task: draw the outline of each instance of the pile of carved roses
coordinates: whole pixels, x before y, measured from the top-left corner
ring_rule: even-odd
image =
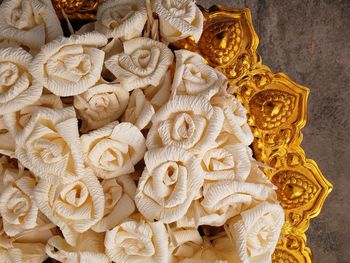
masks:
[[[200,55],[184,50],[171,50],[168,44],[190,36],[197,42],[202,34],[203,20],[201,12],[193,1],[185,0],[109,0],[100,6],[96,21],[87,25],[65,37],[50,0],[6,0],[0,6],[0,166],[0,262],[41,262],[50,257],[62,262],[151,262],[155,263],[178,262],[270,262],[284,219],[283,211],[276,199],[274,187],[260,170],[249,147],[254,138],[248,126],[245,110],[235,97],[225,92],[229,83],[223,74],[210,67]]]

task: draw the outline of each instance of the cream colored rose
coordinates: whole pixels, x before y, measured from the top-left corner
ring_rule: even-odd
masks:
[[[159,86],[160,83],[172,62],[174,57],[172,51],[167,46],[160,42],[147,38],[136,38],[123,43],[124,48],[124,52],[111,57],[105,63],[105,65],[121,83],[123,87],[129,91],[139,88],[144,88],[150,85],[155,86]]]
[[[246,110],[242,104],[233,96],[227,94],[223,96],[219,96],[213,97],[211,101],[212,105],[220,107],[223,111],[225,116],[225,120],[223,128],[223,131],[228,133],[234,135],[238,140],[246,145],[250,145],[253,141],[254,137],[247,122]]]
[[[34,241],[23,241],[15,240],[7,236],[4,231],[3,226],[2,218],[0,218],[0,263],[41,263],[48,257],[45,253],[45,245],[41,243]]]
[[[90,88],[85,92],[74,97],[74,107],[78,110],[79,114],[83,121],[81,130],[84,132],[99,128],[109,123],[118,119],[124,112],[128,104],[129,98],[129,93],[119,84],[99,83],[94,86]]]
[[[59,109],[63,109],[63,104],[60,97],[56,96],[52,94],[44,94],[36,101],[30,105],[26,106],[15,112],[9,113],[4,115],[3,119],[11,134],[15,137],[19,133],[21,133],[23,129],[29,121],[34,111],[42,108]]]
[[[224,119],[223,113],[220,108],[211,106],[207,98],[203,96],[197,96],[180,95],[176,96],[161,107],[152,118],[152,126],[147,136],[146,144],[148,149],[151,149],[164,146],[174,146],[186,149],[193,149],[197,152],[203,152],[217,145],[215,140],[221,131]]]
[[[170,96],[171,84],[171,78],[170,71],[168,71],[161,82],[160,87],[149,86],[144,89],[134,89],[131,95],[128,106],[125,112],[123,120],[132,123],[136,126],[141,130],[148,127],[155,112],[157,110],[168,100]]]
[[[97,232],[102,232],[110,230],[118,225],[135,211],[134,199],[136,191],[136,187],[135,183],[132,178],[128,175],[124,175],[113,179],[103,180],[101,184],[104,192],[105,200],[104,212],[104,216],[92,229]]]
[[[155,219],[168,223],[174,222],[185,215],[192,201],[196,196],[203,182],[202,171],[198,159],[194,157],[191,153],[180,148],[172,147],[165,147],[156,149],[146,152],[144,159],[146,167],[139,181],[137,192],[135,198],[135,202],[139,210],[147,219],[151,221]]]
[[[15,152],[15,141],[4,122],[3,117],[4,116],[0,116],[0,154],[1,154],[14,158]]]
[[[37,176],[51,182],[72,181],[85,173],[79,137],[77,121],[73,107],[61,109],[41,109],[37,110],[33,113],[31,118],[24,128],[21,133],[16,136],[16,141],[17,145],[16,152],[16,156],[20,162]]]
[[[173,256],[174,257],[172,263],[221,263],[234,263],[239,261],[233,260],[232,251],[232,244],[226,235],[221,235],[221,232],[218,236],[210,237],[204,237],[203,242],[199,243],[191,241],[181,244],[174,253]]]
[[[187,50],[179,50],[175,51],[176,59],[176,67],[173,81],[172,86],[172,90],[174,94],[192,95],[197,95],[201,94],[205,95],[209,98],[216,94],[221,90],[226,90],[228,83],[228,81],[225,75],[206,64],[204,58],[198,54],[191,52]]]
[[[21,172],[14,169],[6,169],[3,175],[3,189],[0,190],[1,195],[0,198],[0,213],[3,220],[3,226],[7,235],[14,236],[26,230],[34,228],[37,224],[38,209],[33,199],[33,191],[36,183],[34,178],[30,176],[28,171]]]
[[[38,100],[42,92],[42,85],[29,74],[28,69],[33,57],[23,49],[18,47],[0,48],[0,115],[17,111],[23,107],[31,104]]]
[[[134,165],[138,163],[142,159],[146,149],[145,143],[145,139],[139,129],[135,126],[133,124],[124,122],[119,124],[117,122],[113,122],[103,127],[81,136],[82,149],[83,149],[85,164],[94,170],[95,174],[99,177],[106,179],[113,178],[117,176],[128,174],[135,171]]]
[[[189,227],[202,225],[221,226],[230,218],[239,214],[253,204],[267,200],[269,196],[271,189],[270,187],[265,185],[228,180],[223,180],[213,183],[205,183],[203,187],[203,196],[200,200],[193,201],[186,214],[186,215],[177,221],[177,227]]]
[[[184,229],[181,228],[177,229],[172,229],[168,232],[171,237],[170,247],[170,263],[180,263],[185,258],[192,257],[199,248],[203,244],[203,240],[200,234],[196,228],[192,228]]]
[[[54,236],[48,240],[47,244],[45,249],[48,256],[59,261],[63,263],[109,263],[110,261],[105,253],[104,241],[105,233],[97,233],[89,230],[79,235],[79,241],[76,246],[72,246],[67,243],[61,236]]]
[[[40,0],[4,0],[0,7],[0,38],[4,38],[16,41],[17,42],[32,49],[37,50],[46,43],[51,41],[58,37],[64,35],[61,26],[54,9],[50,1]]]
[[[264,263],[271,262],[271,256],[275,249],[281,229],[284,223],[284,212],[281,206],[277,204],[261,203],[260,204],[252,208],[241,213],[241,215],[231,219],[228,223],[230,233],[234,242],[233,249],[234,253],[241,262],[248,263]]]
[[[106,232],[105,244],[106,252],[110,259],[114,262],[146,263],[167,263],[169,255],[168,240],[167,232],[165,226],[160,222],[147,222],[143,219],[136,220],[132,219],[128,219],[112,230]]]
[[[49,43],[42,47],[40,52],[36,55],[30,66],[30,72],[42,85],[53,93],[58,96],[72,96],[82,93],[92,87],[100,79],[104,58],[104,52],[98,48],[107,44],[107,38],[102,34],[95,32],[91,32],[81,35],[72,35],[68,38],[59,38]]]
[[[163,40],[171,43],[176,41],[182,39],[192,36],[197,43],[201,36],[203,29],[203,17],[202,13],[198,7],[196,6],[195,1],[181,0],[155,0],[153,7],[154,12],[158,13],[160,24],[160,33]]]
[[[66,241],[70,245],[75,246],[80,233],[85,232],[98,222],[103,217],[104,209],[104,196],[102,187],[97,178],[88,170],[86,170],[86,175],[73,182],[64,184],[63,183],[51,184],[44,180],[40,180],[36,188],[35,187],[34,197],[38,207],[50,220],[60,228]]]
[[[217,147],[209,150],[203,154],[201,163],[204,171],[204,178],[209,181],[226,180],[233,180],[244,181],[248,176],[250,172],[251,166],[251,160],[250,149],[245,145],[237,141],[232,143],[220,145]]]
[[[144,0],[121,0],[117,1],[111,0],[106,0],[103,4],[99,6],[96,17],[95,28],[98,32],[105,34],[109,38],[120,38],[124,40],[128,40],[137,37],[141,37],[144,26],[147,20],[147,14],[145,6]]]

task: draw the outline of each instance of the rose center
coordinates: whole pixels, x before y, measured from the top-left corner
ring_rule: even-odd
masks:
[[[108,209],[112,209],[117,204],[120,199],[122,195],[123,190],[121,186],[117,184],[107,189],[109,190],[105,192],[105,208]]]
[[[18,80],[19,76],[19,71],[18,67],[14,64],[10,62],[3,62],[5,63],[0,63],[0,93],[3,93],[8,91],[9,87],[13,85]]]
[[[173,138],[176,140],[181,140],[189,138],[192,136],[195,130],[195,124],[193,120],[189,114],[185,113],[182,113],[177,115],[174,121],[173,130]]]
[[[33,12],[30,1],[21,1],[21,5],[17,6],[16,8],[12,9],[10,20],[10,24],[16,28],[19,29],[30,29],[34,27],[36,25]]]
[[[27,197],[23,195],[20,191],[21,190],[16,190],[15,194],[12,197],[8,202],[7,205],[8,210],[12,212],[11,213],[15,215],[16,218],[18,218],[22,217],[26,215],[30,208],[30,202]]]
[[[94,96],[90,99],[89,103],[95,110],[101,112],[99,111],[104,111],[109,105],[109,100],[107,96],[109,95],[107,94],[99,94]]]
[[[60,195],[62,200],[63,200],[69,204],[75,206],[73,207],[78,207],[82,206],[87,199],[89,195],[85,185],[80,182],[76,182],[75,184],[69,185],[61,191]]]
[[[126,254],[130,255],[131,256],[138,256],[149,257],[153,255],[155,251],[153,245],[152,246],[152,241],[144,237],[139,237],[135,236],[134,238],[127,238],[121,243],[121,247],[125,249]]]

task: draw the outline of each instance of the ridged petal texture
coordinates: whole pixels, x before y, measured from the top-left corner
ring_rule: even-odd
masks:
[[[82,263],[109,263],[110,261],[105,253],[104,240],[104,233],[97,233],[89,230],[79,235],[78,239],[79,241],[75,247],[67,243],[65,239],[60,236],[54,236],[48,240],[45,249],[48,256],[57,260],[63,263],[73,263],[77,262]]]
[[[151,150],[146,153],[144,158],[146,167],[139,181],[138,187],[135,199],[137,207],[144,217],[151,221],[155,219],[167,223],[175,222],[185,215],[190,205],[203,183],[202,170],[199,161],[189,152],[177,147],[168,146],[168,147]]]
[[[203,29],[203,21],[204,19],[202,13],[198,7],[196,6],[195,1],[181,0],[155,0],[153,6],[153,11],[156,12],[159,17],[160,25],[160,32],[162,40],[172,43],[172,42],[192,36],[197,43],[201,36]]]
[[[63,37],[58,38],[42,47],[40,51],[35,57],[30,66],[30,72],[42,85],[53,93],[58,96],[71,96],[80,94],[92,87],[100,79],[104,58],[104,52],[98,48],[107,45],[107,39],[103,34],[96,32],[91,32],[81,35],[72,35],[68,38]]]
[[[232,252],[232,244],[230,240],[226,235],[224,231],[214,236],[208,237],[207,236],[201,237],[197,229],[192,228],[180,228],[172,231],[174,241],[176,241],[176,246],[171,246],[172,254],[170,263],[234,263],[240,261],[235,261]]]
[[[48,108],[51,109],[63,109],[63,104],[60,97],[56,96],[52,94],[43,94],[38,100],[31,104],[27,106],[23,107],[18,111],[6,114],[2,117],[6,126],[14,138],[15,137],[22,132],[23,129],[27,124],[36,110]]]
[[[99,221],[103,217],[105,200],[104,196],[103,189],[96,176],[87,170],[85,176],[73,182],[69,183],[51,184],[44,180],[40,180],[34,191],[34,198],[41,212],[45,214],[51,221],[59,227],[67,243],[72,246],[77,246],[81,241],[79,242],[80,233],[83,233],[89,229]]]
[[[168,71],[162,80],[158,87],[153,86],[149,86],[144,89],[137,89],[133,90],[131,94],[129,103],[124,115],[123,120],[134,124],[141,130],[145,128],[149,128],[152,118],[156,111],[169,99],[171,90],[171,78],[170,71]]]
[[[148,150],[149,149],[166,146],[173,146],[182,148],[188,150],[192,150],[196,153],[202,153],[216,145],[215,140],[221,131],[224,120],[224,115],[222,110],[218,107],[211,106],[208,100],[205,96],[200,96],[178,95],[171,99],[160,108],[152,118],[152,126],[148,134],[146,142]]]
[[[65,182],[72,181],[85,174],[82,154],[78,130],[76,115],[73,106],[61,109],[56,109],[42,108],[35,110],[22,132],[16,135],[16,157],[22,164],[33,172],[37,176],[47,181],[54,182]]]
[[[111,122],[116,120],[123,114],[125,110],[128,105],[129,99],[129,92],[123,88],[120,84],[106,83],[97,83],[96,85],[90,88],[85,92],[74,97],[74,107],[78,110],[80,118],[83,120],[81,131],[86,132],[96,129],[100,128]]]
[[[3,116],[0,116],[0,154],[2,154],[10,157],[13,158],[15,154],[15,147],[16,149],[14,137],[11,134],[9,130],[5,124],[3,118]]]
[[[233,245],[234,252],[241,262],[246,263],[264,263],[271,262],[271,257],[277,243],[284,220],[284,211],[280,205],[263,202],[250,209],[243,212],[238,216],[232,219],[228,222],[228,226],[231,237],[233,241]]]
[[[129,91],[139,88],[144,88],[150,85],[158,87],[174,58],[172,51],[163,43],[147,38],[141,37],[123,42],[124,52],[111,57],[105,62],[105,66],[111,71],[124,88]]]
[[[244,107],[234,96],[226,94],[218,94],[211,99],[212,104],[222,109],[224,113],[225,119],[223,128],[223,132],[233,135],[242,143],[248,146],[253,142],[254,137],[247,122],[246,110]]]
[[[173,80],[172,87],[172,92],[175,94],[193,95],[197,95],[202,94],[208,96],[209,98],[216,94],[221,90],[226,90],[228,83],[226,76],[222,73],[206,64],[204,58],[198,54],[185,50],[179,50],[175,51],[176,59],[176,67]]]
[[[51,1],[39,0],[4,0],[0,7],[0,39],[5,39],[17,42],[34,50],[39,50],[42,46],[58,37],[63,35],[63,32],[55,11],[52,5]]]
[[[2,182],[2,189],[0,189],[0,214],[2,218],[4,231],[9,236],[14,236],[26,230],[34,228],[37,224],[38,207],[37,206],[32,198],[34,188],[36,184],[34,177],[32,177],[28,171],[21,172],[16,169],[9,168],[4,171],[0,179]]]
[[[17,111],[33,103],[40,98],[42,91],[42,85],[30,75],[28,71],[32,58],[30,54],[20,47],[10,47],[6,48],[0,48],[0,115],[1,115]]]
[[[123,40],[128,40],[136,37],[140,37],[147,20],[147,14],[144,0],[121,0],[117,1],[111,0],[107,0],[101,5],[99,7],[96,17],[97,21],[95,23],[95,30],[102,33],[106,35],[107,38],[120,38]]]
[[[106,232],[105,244],[106,252],[110,259],[114,262],[147,263],[167,263],[169,255],[168,238],[167,232],[165,226],[160,222],[148,222],[143,219],[127,219],[118,226],[111,230]]]
[[[124,175],[111,179],[106,179],[102,181],[102,185],[104,193],[105,199],[104,216],[92,229],[97,232],[104,232],[110,230],[118,225],[132,214],[135,210],[135,206],[134,199],[136,191],[136,185],[132,178],[128,175]]]
[[[113,122],[103,127],[81,136],[81,140],[85,163],[89,167],[93,170],[98,177],[107,179],[131,173],[135,171],[134,165],[138,163],[143,157],[146,149],[144,136],[136,126],[130,123],[125,122],[118,124],[117,122]]]

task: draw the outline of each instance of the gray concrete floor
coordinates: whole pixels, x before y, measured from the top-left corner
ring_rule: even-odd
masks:
[[[264,64],[269,65],[274,72],[283,71],[289,75],[293,80],[310,88],[311,92],[309,100],[308,121],[307,125],[303,130],[304,137],[303,146],[308,157],[313,159],[317,162],[325,176],[333,183],[334,189],[327,201],[319,217],[313,220],[307,233],[308,239],[308,246],[312,248],[314,255],[314,263],[345,263],[350,262],[350,206],[349,198],[350,176],[350,91],[349,87],[350,79],[350,0],[236,0],[196,0],[199,4],[208,7],[214,4],[221,4],[234,7],[247,7],[251,9],[254,25],[260,39],[259,52],[262,56]]]

